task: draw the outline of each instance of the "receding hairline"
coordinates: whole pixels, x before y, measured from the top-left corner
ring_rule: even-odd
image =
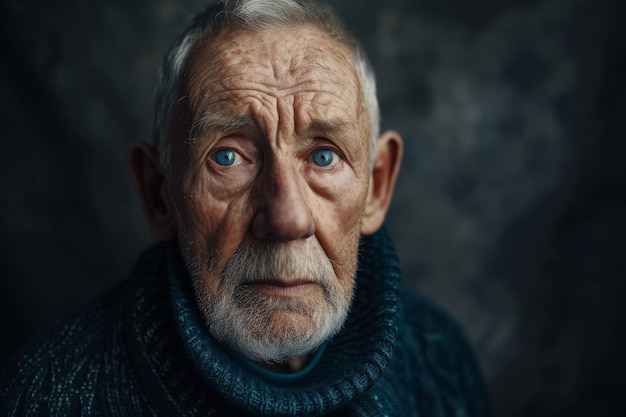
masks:
[[[159,71],[154,131],[154,143],[158,146],[160,163],[168,171],[171,150],[174,140],[172,128],[181,121],[180,116],[174,117],[176,111],[173,106],[184,95],[183,88],[184,69],[191,54],[191,50],[231,28],[245,28],[257,31],[269,28],[278,28],[312,26],[328,36],[337,43],[346,47],[352,59],[352,68],[356,70],[358,86],[360,90],[359,107],[363,109],[365,117],[361,119],[370,122],[364,126],[370,137],[370,165],[372,164],[378,136],[380,115],[376,95],[376,85],[373,70],[362,47],[330,5],[324,1],[306,2],[302,0],[222,0],[217,4],[211,6],[195,17],[191,25],[177,39],[169,50]]]

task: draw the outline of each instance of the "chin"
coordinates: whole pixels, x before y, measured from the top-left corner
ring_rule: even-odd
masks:
[[[223,299],[214,301],[205,313],[205,318],[212,337],[222,344],[229,346],[255,361],[281,362],[289,358],[306,355],[313,351],[342,328],[349,308],[349,302],[332,305],[323,297],[303,299],[291,299],[273,298],[247,292],[244,296],[240,296],[230,304]]]

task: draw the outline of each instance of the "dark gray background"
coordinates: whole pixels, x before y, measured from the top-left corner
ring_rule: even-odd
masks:
[[[553,0],[549,1],[404,0],[347,2],[332,2],[366,47],[378,76],[384,128],[398,129],[406,141],[404,164],[388,222],[402,258],[406,286],[433,297],[465,326],[488,379],[499,416],[560,416],[615,415],[622,411],[625,339],[623,335],[626,237],[626,176],[624,131],[626,127],[626,22],[620,1]],[[198,0],[103,0],[83,1],[5,0],[1,5],[0,124],[0,261],[3,269],[0,284],[0,360],[125,276],[138,254],[151,240],[126,171],[126,147],[135,140],[150,140],[155,70],[172,39],[202,6]]]

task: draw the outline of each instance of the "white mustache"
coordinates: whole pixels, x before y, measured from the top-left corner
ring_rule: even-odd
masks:
[[[286,244],[268,243],[256,243],[247,242],[241,245],[229,259],[221,275],[224,280],[234,287],[254,283],[275,281],[290,282],[305,281],[317,283],[328,289],[334,274],[331,262],[317,241],[313,237],[303,242]]]

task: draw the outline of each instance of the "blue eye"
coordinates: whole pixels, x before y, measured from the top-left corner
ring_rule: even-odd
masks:
[[[212,159],[220,165],[225,166],[232,166],[235,162],[237,156],[236,152],[230,149],[221,149],[214,153]]]
[[[317,165],[321,167],[328,167],[334,164],[336,154],[332,151],[328,149],[318,149],[313,152],[312,156],[313,162]]]

